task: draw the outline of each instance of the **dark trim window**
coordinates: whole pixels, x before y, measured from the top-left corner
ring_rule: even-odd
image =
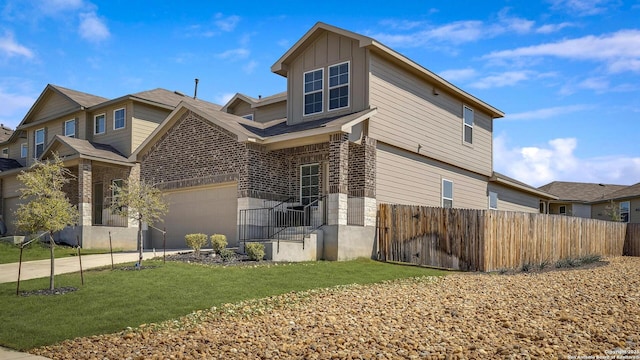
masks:
[[[449,180],[443,179],[442,182],[442,207],[447,208],[452,208],[453,206],[453,182]]]
[[[323,69],[319,69],[304,73],[304,115],[309,115],[322,112],[323,110]]]
[[[473,137],[474,115],[474,110],[464,105],[463,114],[463,122],[464,142],[472,145],[473,141]]]
[[[120,108],[122,109],[118,109],[114,110],[114,130],[116,130],[124,128],[126,123],[125,121],[125,117],[126,111],[125,113],[125,108]]]
[[[35,131],[34,136],[34,158],[39,158],[42,154],[44,150],[45,136],[45,129],[43,128]]]
[[[99,114],[94,117],[94,134],[101,134],[105,133],[106,128],[105,124],[106,120],[105,118],[105,114]]]
[[[625,202],[620,202],[619,207],[620,217],[620,221],[626,223],[630,222],[629,221],[630,211],[630,202],[628,201],[623,201]]]
[[[71,137],[75,137],[76,129],[76,123],[75,119],[71,119],[73,120],[69,120],[65,121],[64,126],[64,136]]]
[[[498,209],[498,194],[495,192],[489,192],[489,209],[496,210]]]
[[[301,188],[301,205],[307,205],[317,200],[319,196],[319,164],[309,164],[307,165],[302,165],[301,167],[300,190]]]
[[[561,215],[565,215],[567,214],[566,207],[565,205],[561,205],[560,207],[559,205],[559,214]]]
[[[344,108],[349,106],[349,62],[346,62],[329,67],[329,110]]]

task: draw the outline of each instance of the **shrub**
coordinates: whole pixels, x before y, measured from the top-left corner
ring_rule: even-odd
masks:
[[[587,255],[581,258],[580,260],[582,264],[588,264],[600,261],[603,258],[599,255],[595,254],[590,254],[592,255]]]
[[[523,272],[528,272],[532,269],[532,265],[528,263],[526,263],[522,265],[521,270]]]
[[[217,254],[220,254],[221,250],[225,248],[228,244],[226,236],[222,234],[215,234],[210,236],[213,251]]]
[[[549,261],[547,260],[545,260],[541,262],[538,266],[539,270],[543,270],[544,269],[549,265]]]
[[[576,259],[568,258],[564,259],[562,259],[556,262],[555,267],[558,268],[571,268],[575,267],[580,266],[580,261]]]
[[[233,260],[235,257],[235,253],[233,250],[225,248],[224,248],[220,250],[219,254],[221,258],[224,262],[227,262]]]
[[[196,234],[189,234],[185,235],[185,239],[186,245],[194,250],[196,256],[200,256],[200,250],[207,242],[207,234],[198,233]]]
[[[250,260],[258,261],[262,260],[265,254],[265,249],[263,244],[259,243],[249,243],[245,245],[245,251],[248,256]]]

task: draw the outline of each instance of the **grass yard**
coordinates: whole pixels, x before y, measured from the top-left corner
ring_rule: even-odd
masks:
[[[291,292],[356,283],[363,284],[408,277],[442,275],[446,272],[418,267],[388,264],[366,259],[344,262],[318,262],[240,267],[210,267],[176,262],[146,261],[143,265],[155,267],[139,271],[109,270],[85,271],[85,285],[81,287],[79,274],[56,275],[56,287],[72,286],[79,287],[78,291],[63,295],[51,296],[15,296],[16,283],[0,284],[0,324],[0,345],[21,350],[54,343],[71,338],[114,332],[146,323],[156,323],[185,315],[193,311],[249,299],[261,298]],[[21,282],[21,290],[25,291],[48,288],[48,278]]]
[[[34,243],[27,246],[23,251],[23,261],[28,261],[48,259],[50,258],[50,248],[40,243]],[[20,258],[20,250],[19,246],[4,242],[0,242],[0,264],[19,262]],[[63,246],[56,246],[54,253],[56,258],[68,257],[73,256],[77,256],[77,249]],[[110,251],[103,249],[81,249],[81,255],[98,254],[107,253]]]

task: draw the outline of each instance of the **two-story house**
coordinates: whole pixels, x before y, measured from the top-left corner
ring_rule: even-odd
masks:
[[[183,102],[165,119],[131,156],[130,160],[140,162],[140,177],[161,187],[169,199],[170,210],[164,221],[170,240],[179,241],[186,232],[225,233],[232,243],[276,239],[297,227],[317,234],[302,243],[308,258],[342,259],[375,255],[376,204],[380,202],[425,205],[429,206],[538,212],[540,201],[557,198],[492,170],[492,141],[493,119],[504,116],[501,111],[453,85],[427,69],[371,38],[319,22],[271,67],[273,72],[288,79],[286,93],[256,99],[239,93],[218,111]],[[282,236],[282,240],[268,250],[273,258],[292,259],[294,255],[276,256],[291,238]]]
[[[80,215],[79,225],[69,227],[56,236],[60,240],[69,243],[79,242],[83,247],[107,247],[110,233],[115,247],[130,249],[136,247],[135,236],[138,224],[131,223],[125,218],[115,215],[109,210],[112,184],[120,185],[125,180],[139,178],[139,165],[127,159],[131,154],[182,100],[197,103],[201,102],[167,90],[157,89],[110,99],[48,84],[11,136],[0,144],[0,148],[7,149],[7,158],[0,173],[3,219],[10,234],[17,234],[14,223],[14,212],[22,201],[19,197],[20,184],[16,176],[36,160],[49,158],[55,151],[75,178],[64,188],[72,203],[77,204]],[[217,110],[217,105],[206,103]]]

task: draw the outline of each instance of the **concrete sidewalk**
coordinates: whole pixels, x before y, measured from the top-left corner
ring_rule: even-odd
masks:
[[[40,356],[34,355],[27,353],[17,352],[17,351],[1,347],[0,348],[0,360],[45,360],[50,359]]]
[[[38,278],[50,277],[50,259],[24,262],[23,261],[20,275],[21,281]],[[74,257],[58,258],[55,259],[55,275],[76,272],[80,271],[79,257],[75,256]],[[82,256],[82,266],[83,270],[111,265],[111,254],[98,254],[96,255],[86,255]],[[16,282],[18,275],[18,263],[11,263],[7,264],[0,264],[0,283]],[[114,264],[133,262],[137,261],[139,256],[138,252],[121,252],[113,254],[113,260]],[[143,260],[147,260],[154,257],[154,251],[145,251],[143,254]],[[186,250],[173,250],[165,252],[167,255],[174,254],[180,251],[188,251]],[[162,257],[163,251],[156,251],[156,256]]]

